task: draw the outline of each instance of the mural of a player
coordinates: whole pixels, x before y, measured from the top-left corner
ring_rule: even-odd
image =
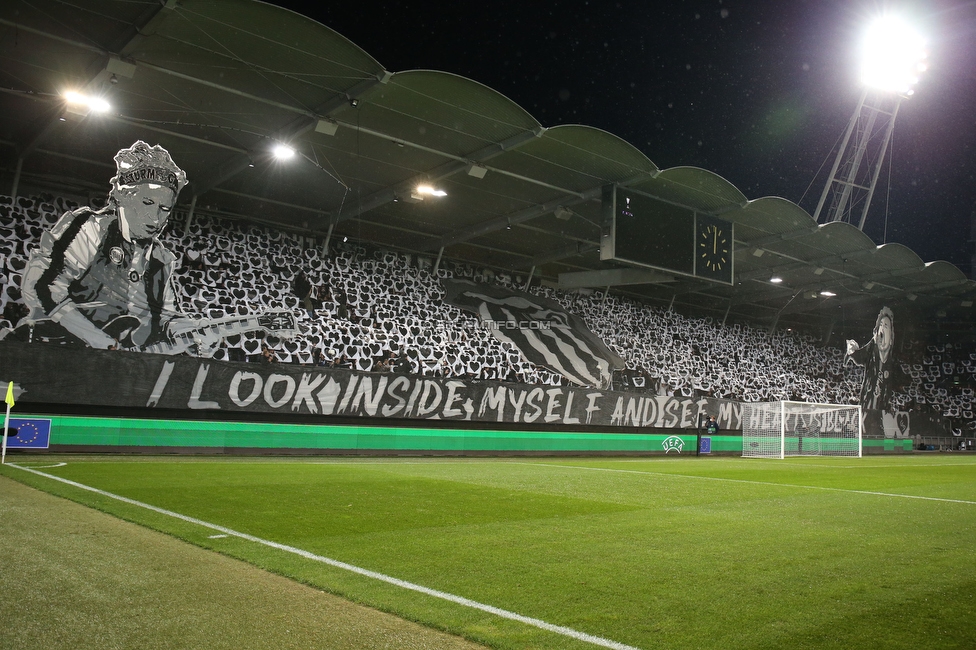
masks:
[[[97,349],[115,348],[173,354],[189,350],[208,356],[224,336],[250,329],[293,329],[294,321],[265,323],[230,323],[190,317],[179,312],[172,278],[178,258],[159,241],[188,177],[165,149],[138,141],[114,155],[117,173],[111,180],[108,205],[101,209],[84,207],[65,213],[49,231],[42,234],[39,248],[33,250],[22,281],[23,299],[32,312],[16,331],[15,338],[80,342]],[[287,320],[287,315],[273,314],[271,320]]]
[[[39,248],[32,252],[22,285],[24,301],[32,309],[27,321],[35,326],[34,336],[42,338],[69,335],[94,348],[140,347],[166,338],[169,323],[179,316],[170,279],[177,257],[160,243],[158,236],[166,225],[180,191],[187,183],[186,174],[174,163],[167,150],[138,141],[115,155],[117,174],[111,181],[108,206],[100,210],[84,207],[64,214],[49,232],[43,233]]]
[[[878,314],[871,340],[862,346],[853,340],[847,340],[845,361],[849,359],[859,366],[864,367],[864,377],[860,392],[860,404],[865,413],[865,426],[881,425],[888,437],[895,437],[897,428],[891,406],[891,396],[896,377],[897,365],[893,354],[894,338],[894,319],[892,311],[887,307],[883,307]],[[881,423],[877,421],[880,415]]]

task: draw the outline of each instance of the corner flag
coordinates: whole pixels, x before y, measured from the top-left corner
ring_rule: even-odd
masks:
[[[14,397],[13,393],[14,387],[14,382],[10,380],[8,387],[5,401],[7,406],[3,432],[2,445],[2,452],[0,452],[0,464],[5,463],[5,455],[7,447],[7,437],[9,425],[10,413],[11,408],[14,406]]]

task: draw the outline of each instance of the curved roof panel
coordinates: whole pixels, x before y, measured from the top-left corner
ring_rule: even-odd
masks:
[[[632,186],[635,188],[663,200],[683,205],[698,211],[712,214],[721,213],[738,208],[745,204],[747,199],[737,188],[720,176],[712,172],[694,167],[676,167],[663,170],[655,176]]]
[[[259,2],[240,2],[236,0],[211,0],[206,2],[181,2],[162,12],[140,39],[125,50],[126,55],[173,71],[234,88],[246,88],[253,94],[312,110],[323,93],[335,93],[382,72],[382,66],[355,44],[327,27],[291,11]]]
[[[485,146],[504,141],[525,132],[540,129],[541,125],[529,114],[503,95],[479,83],[463,77],[438,71],[415,70],[393,74],[388,83],[378,86],[368,93],[355,114],[346,113],[345,121],[355,116],[359,124],[382,126],[389,135],[428,146],[459,156],[467,155]]]
[[[819,225],[815,231],[804,237],[793,240],[793,244],[797,251],[804,250],[809,251],[807,258],[814,259],[818,257],[837,256],[844,257],[860,251],[873,251],[876,247],[873,241],[861,231],[846,223],[838,222]]]
[[[617,136],[604,130],[585,125],[562,125],[548,128],[544,138],[557,142],[574,153],[576,157],[588,167],[587,174],[615,181],[629,177],[657,172],[658,168],[645,154],[628,142]]]
[[[578,194],[611,183],[619,183],[632,178],[652,174],[658,170],[645,155],[625,141],[602,130],[580,125],[565,125],[547,129],[539,137],[500,157],[493,162],[493,166],[516,175],[541,179],[553,186]]]
[[[879,271],[895,271],[907,269],[916,269],[921,270],[924,265],[923,259],[904,245],[893,243],[876,247],[875,253],[870,259],[870,265]]]
[[[816,222],[801,208],[788,200],[777,197],[766,197],[750,201],[740,210],[728,214],[727,218],[736,224],[736,237],[752,245],[761,245],[764,238],[781,238],[785,235],[808,232],[816,228]]]

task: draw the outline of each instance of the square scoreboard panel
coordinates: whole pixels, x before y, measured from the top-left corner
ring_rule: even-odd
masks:
[[[601,236],[601,260],[612,260],[728,284],[733,283],[733,226],[732,222],[701,214],[691,209],[671,204],[641,193],[608,185],[603,191],[603,226]]]

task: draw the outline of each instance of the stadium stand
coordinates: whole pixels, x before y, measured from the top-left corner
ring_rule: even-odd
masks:
[[[268,349],[277,362],[331,365],[366,371],[394,371],[433,376],[489,379],[556,386],[564,382],[563,377],[523,359],[517,350],[496,340],[474,315],[446,303],[440,278],[456,277],[523,290],[525,277],[445,261],[434,273],[433,260],[423,256],[370,248],[353,242],[335,243],[327,257],[312,238],[198,213],[187,230],[182,214],[162,236],[169,248],[182,256],[175,279],[183,312],[214,318],[283,309],[295,311],[302,333],[291,341],[249,334],[227,338],[215,353],[216,360],[267,361]],[[528,291],[550,298],[578,316],[627,363],[617,380],[628,389],[687,396],[706,396],[743,401],[792,400],[856,404],[863,370],[845,363],[842,349],[823,345],[812,335],[788,331],[769,332],[740,323],[723,325],[709,318],[693,318],[616,295],[589,291],[567,292],[535,284]],[[898,408],[940,412],[947,417],[973,419],[976,353],[951,344],[930,345],[909,341],[901,349],[904,382],[892,398]],[[41,233],[76,204],[62,197],[0,197],[0,260],[4,269],[0,326],[13,327],[25,314],[20,292],[21,274]],[[307,305],[294,292],[293,280],[303,271],[312,287]]]

